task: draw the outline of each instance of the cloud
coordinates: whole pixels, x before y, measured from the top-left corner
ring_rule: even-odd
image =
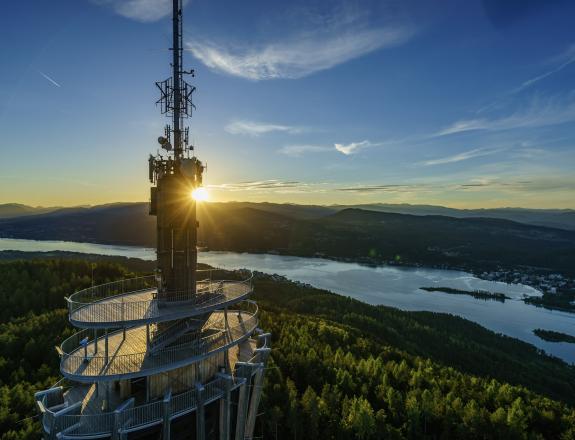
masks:
[[[369,147],[378,146],[382,145],[382,143],[373,143],[367,140],[359,142],[353,142],[349,144],[337,144],[339,143],[334,144],[335,149],[341,153],[345,155],[350,155],[355,154],[365,148]]]
[[[215,189],[231,191],[244,191],[265,190],[269,190],[291,188],[296,188],[304,184],[297,181],[284,181],[273,179],[269,180],[251,181],[232,183],[227,183],[216,185],[207,185],[211,189]]]
[[[562,124],[575,120],[575,102],[558,101],[557,99],[549,99],[543,102],[540,98],[532,101],[527,110],[516,112],[509,116],[489,119],[485,118],[481,119],[460,120],[434,134],[434,136],[442,136],[477,130],[495,131],[506,130],[521,128],[528,128]]]
[[[56,81],[46,74],[40,71],[39,70],[39,74],[43,77],[53,85],[59,88],[61,88],[61,85],[58,83]]]
[[[558,65],[551,69],[535,77],[525,81],[518,87],[510,92],[513,93],[518,93],[542,80],[543,80],[554,74],[559,72],[575,62],[575,43],[567,48],[564,52],[558,55],[552,59],[552,62],[558,64]]]
[[[501,148],[494,149],[492,148],[479,148],[459,153],[454,155],[422,162],[419,164],[426,166],[431,166],[458,162],[468,160],[473,158],[485,156],[494,154],[504,150]]]
[[[219,191],[268,195],[272,194],[314,194],[331,195],[340,193],[343,198],[345,193],[359,196],[376,197],[380,194],[384,197],[401,197],[420,196],[425,197],[420,201],[427,203],[429,197],[438,197],[442,200],[446,195],[456,192],[467,193],[488,194],[509,197],[511,201],[518,200],[512,197],[531,197],[538,194],[562,191],[567,192],[575,190],[575,179],[572,175],[558,174],[552,177],[545,175],[531,176],[529,180],[518,176],[510,176],[504,179],[499,176],[467,178],[460,180],[444,179],[427,179],[398,184],[392,183],[350,183],[344,186],[335,182],[313,182],[270,180],[253,181],[212,185],[208,185],[209,189]]]
[[[410,192],[422,187],[424,186],[418,184],[410,185],[384,184],[379,185],[355,185],[355,186],[336,188],[337,191],[345,192],[362,193],[385,192]]]
[[[563,70],[567,67],[575,62],[575,44],[573,44],[561,53],[553,57],[547,61],[547,65],[555,65],[552,68],[534,77],[524,81],[518,86],[502,94],[499,98],[477,110],[476,113],[478,114],[504,106],[506,101],[508,101],[513,97],[528,89],[534,85]]]
[[[548,191],[567,190],[575,190],[575,179],[571,176],[560,175],[555,177],[535,177],[531,180],[517,180],[513,179],[505,180],[497,178],[491,179],[471,179],[467,181],[459,182],[435,182],[431,181],[418,183],[406,184],[376,184],[370,185],[358,184],[345,187],[336,187],[335,191],[360,194],[395,193],[399,194],[426,193],[431,194],[458,191],[472,192],[493,191],[505,192],[512,194],[526,193],[528,194]]]
[[[291,25],[297,23],[297,29],[293,30],[282,39],[272,40],[268,35],[258,44],[238,43],[227,36],[224,42],[197,36],[185,45],[192,52],[194,56],[209,68],[227,74],[253,80],[284,78],[300,78],[332,67],[377,50],[402,44],[410,38],[414,33],[412,28],[404,25],[391,24],[377,27],[369,25],[367,11],[355,12],[339,4],[330,15],[315,16],[313,12],[307,11],[302,19],[290,21]],[[172,0],[90,0],[95,4],[107,8],[124,17],[142,22],[153,22],[170,15],[172,10]],[[274,29],[276,35],[282,32],[281,25]],[[298,8],[293,8],[287,12],[292,13]]]
[[[285,155],[295,157],[299,157],[307,153],[320,153],[333,151],[333,149],[329,147],[325,146],[315,145],[290,145],[282,147],[278,152]]]
[[[279,153],[294,157],[299,157],[307,153],[320,153],[336,151],[341,153],[347,156],[355,154],[364,148],[383,145],[383,143],[373,143],[367,140],[359,142],[353,142],[349,144],[343,144],[335,143],[333,148],[327,146],[307,144],[299,145],[291,145],[285,146],[278,151]]]
[[[172,11],[172,0],[92,0],[95,4],[110,8],[116,13],[127,18],[142,22],[153,22],[170,15]],[[184,6],[189,0],[184,0],[183,2]]]
[[[275,132],[280,132],[292,134],[296,134],[305,131],[303,128],[299,127],[285,125],[264,123],[249,121],[235,121],[228,124],[225,129],[228,133],[255,136],[261,136],[259,135]]]
[[[380,49],[396,46],[406,42],[413,34],[412,30],[404,26],[391,26],[383,28],[370,27],[358,19],[346,17],[328,19],[328,26],[316,26],[312,29],[304,30],[283,40],[252,46],[244,45],[220,44],[208,40],[188,42],[187,47],[197,59],[211,69],[230,75],[252,80],[293,79],[304,77],[319,71],[325,70]]]

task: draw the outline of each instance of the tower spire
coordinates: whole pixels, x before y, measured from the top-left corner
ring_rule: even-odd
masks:
[[[173,41],[171,49],[172,55],[172,76],[164,81],[156,82],[161,94],[159,99],[156,103],[160,105],[163,114],[170,114],[172,118],[172,125],[167,125],[165,131],[165,137],[160,137],[158,140],[162,147],[170,153],[173,149],[173,159],[178,163],[184,158],[185,152],[194,148],[188,146],[188,128],[184,127],[184,119],[191,116],[192,112],[195,107],[192,101],[192,97],[195,87],[187,83],[182,76],[186,74],[194,76],[194,70],[184,71],[183,66],[183,43],[182,20],[182,0],[172,0]]]
[[[173,60],[172,64],[173,70],[173,81],[174,85],[173,96],[174,101],[173,112],[174,150],[175,159],[178,160],[182,158],[182,138],[181,133],[183,122],[180,110],[181,108],[181,99],[182,81],[181,77],[182,55],[182,15],[181,0],[173,0]]]
[[[173,0],[173,16],[172,77],[156,83],[161,93],[160,98],[157,102],[161,107],[162,113],[170,115],[172,119],[172,125],[166,126],[165,137],[158,138],[161,147],[167,151],[167,155],[149,156],[149,173],[151,182],[157,185],[151,188],[151,214],[157,216],[157,254],[159,283],[158,298],[169,300],[187,298],[192,301],[196,294],[197,250],[197,220],[196,203],[191,196],[192,192],[202,185],[202,178],[204,167],[200,160],[189,154],[192,148],[188,146],[188,130],[184,126],[184,120],[192,114],[193,107],[191,96],[195,88],[182,79],[185,74],[194,75],[193,70],[185,71],[182,64],[183,53],[182,20],[182,0]]]

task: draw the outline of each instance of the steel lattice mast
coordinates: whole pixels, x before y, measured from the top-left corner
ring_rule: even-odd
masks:
[[[182,158],[182,146],[181,131],[183,120],[180,112],[182,87],[181,80],[182,52],[183,39],[182,32],[182,19],[181,0],[173,0],[173,45],[172,49],[173,53],[173,69],[174,95],[173,123],[174,129],[174,149],[176,161]]]
[[[171,114],[173,127],[167,126],[165,130],[165,136],[158,139],[161,146],[168,154],[168,158],[150,156],[149,162],[151,182],[157,185],[151,189],[151,214],[157,216],[157,237],[158,275],[160,280],[159,297],[168,300],[187,298],[192,299],[196,292],[197,236],[197,221],[196,202],[190,198],[192,191],[201,185],[204,168],[203,164],[195,156],[189,157],[194,148],[188,145],[188,129],[183,127],[184,119],[190,116],[194,107],[191,97],[195,88],[182,79],[184,74],[194,75],[193,69],[187,72],[182,69],[183,41],[181,0],[173,0],[173,22],[172,77],[156,84],[162,94],[158,102],[163,113]],[[173,146],[170,141],[173,133]]]

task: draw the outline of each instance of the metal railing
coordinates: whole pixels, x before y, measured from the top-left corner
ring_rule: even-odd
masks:
[[[98,414],[66,414],[58,416],[48,409],[44,412],[44,425],[46,430],[52,430],[56,433],[65,431],[67,437],[95,436],[112,434],[116,428],[121,428],[123,432],[135,431],[143,427],[163,422],[164,402],[160,400],[127,409],[119,413],[117,421],[115,412],[111,411]],[[168,404],[172,419],[196,410],[199,402],[197,389],[192,389],[174,396]],[[207,404],[224,396],[225,390],[225,379],[217,378],[204,385],[202,400]],[[235,389],[244,382],[233,378],[231,389]]]
[[[155,275],[149,275],[147,276],[120,280],[94,286],[78,291],[71,295],[68,299],[69,306],[74,307],[78,307],[106,299],[129,292],[133,292],[145,290],[153,288],[157,288],[157,284]]]
[[[224,313],[220,312],[222,317],[215,323],[211,323],[212,328],[203,332],[212,333],[200,338],[195,334],[185,335],[178,339],[176,343],[162,349],[152,354],[147,350],[135,353],[119,354],[101,348],[105,343],[105,337],[98,337],[96,342],[101,344],[95,344],[92,330],[87,329],[79,332],[66,339],[60,347],[61,353],[61,371],[67,377],[79,379],[88,377],[99,378],[110,376],[117,376],[138,374],[145,375],[147,370],[151,374],[160,371],[164,371],[181,366],[184,361],[194,362],[205,358],[214,352],[236,344],[251,335],[257,326],[258,318],[258,307],[253,301],[245,301],[248,310],[238,310],[228,311],[228,317],[237,314],[232,322],[234,325],[226,328],[224,320]],[[124,341],[121,330],[108,334],[108,340],[115,338],[123,343],[130,344],[130,333],[137,329],[130,329]],[[145,326],[140,326],[137,331],[146,332]],[[213,328],[214,324],[219,324],[217,328]]]
[[[200,314],[243,299],[253,291],[251,274],[243,280],[212,280],[212,270],[198,271],[197,292],[192,296],[184,292],[170,292],[159,295],[155,275],[113,282],[88,288],[75,293],[67,299],[70,319],[73,323],[84,324],[128,323],[135,321],[151,321],[174,315]],[[149,291],[149,297],[143,300],[140,294]]]

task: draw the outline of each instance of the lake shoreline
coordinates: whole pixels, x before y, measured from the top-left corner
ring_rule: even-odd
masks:
[[[368,304],[385,306],[407,311],[421,311],[452,314],[474,322],[492,331],[522,340],[570,363],[575,363],[575,353],[563,343],[546,343],[532,333],[533,328],[542,328],[569,333],[568,329],[575,324],[575,317],[571,314],[543,309],[526,304],[521,300],[524,295],[535,295],[539,293],[533,288],[519,284],[507,284],[478,278],[467,272],[431,268],[383,265],[371,266],[363,264],[337,261],[316,256],[308,258],[267,254],[234,253],[219,251],[211,251],[199,253],[199,263],[230,270],[244,269],[282,276],[290,280],[359,300]],[[45,257],[80,258],[91,253],[95,254],[137,258],[144,255],[147,260],[140,262],[153,271],[155,256],[154,250],[135,247],[118,247],[70,242],[49,243],[45,241],[25,241],[20,241],[20,247],[29,251],[39,246],[52,246],[49,253],[37,254],[39,258]],[[503,303],[492,301],[483,301],[464,295],[430,295],[418,289],[422,286],[447,286],[462,290],[483,290],[504,293],[514,299]],[[0,249],[16,247],[14,241],[0,240]],[[59,253],[65,245],[74,246],[74,253]]]
[[[408,262],[400,260],[382,260],[371,257],[341,257],[324,254],[301,254],[289,252],[282,249],[271,249],[266,251],[252,250],[246,250],[242,251],[222,249],[211,249],[204,247],[199,247],[198,255],[204,252],[229,252],[241,254],[266,255],[274,255],[290,257],[309,258],[314,258],[328,260],[345,263],[353,263],[372,268],[385,267],[444,270],[467,272],[478,278],[488,281],[508,282],[503,277],[496,279],[490,279],[483,276],[485,272],[485,268],[480,268],[473,265],[454,265],[443,263],[439,264],[435,264],[412,262]],[[104,242],[82,241],[43,240],[0,236],[0,239],[58,243],[79,243],[88,245],[121,247],[122,248],[145,249],[154,250],[154,248],[128,243],[114,241]],[[539,268],[529,268],[532,270],[547,272],[549,271]],[[538,287],[528,283],[524,284],[538,290]]]

